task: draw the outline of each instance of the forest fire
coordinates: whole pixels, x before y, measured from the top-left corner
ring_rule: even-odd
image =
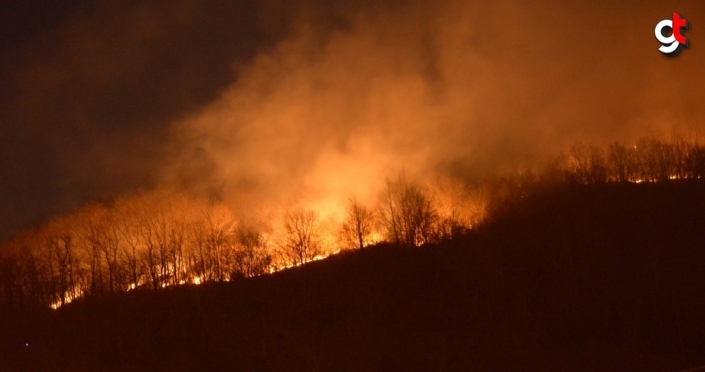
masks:
[[[705,217],[705,107],[702,103],[705,52],[690,26],[705,18],[705,6],[693,0],[670,3],[454,0],[308,1],[287,0],[155,2],[94,0],[77,2],[0,2],[0,231],[0,370],[453,370],[515,370],[510,362],[533,358],[538,363],[591,369],[604,349],[617,356],[622,340],[635,339],[644,346],[633,359],[649,354],[648,345],[670,344],[674,352],[700,357],[705,326],[700,327],[703,250],[698,250]],[[666,57],[657,50],[667,33],[695,42],[680,55]],[[568,358],[552,357],[570,348]]]
[[[50,307],[55,310],[64,305],[71,303],[71,302],[84,296],[84,292],[80,289],[75,287],[70,290],[64,293],[63,294],[60,299],[52,303]]]
[[[16,288],[26,296],[56,309],[80,297],[135,290],[142,288],[158,289],[178,285],[228,281],[237,276],[250,277],[270,273],[324,259],[345,249],[362,248],[384,240],[414,246],[450,238],[459,231],[469,228],[479,215],[478,206],[463,199],[465,187],[442,185],[425,186],[401,176],[395,180],[388,180],[376,206],[366,205],[354,198],[349,198],[343,217],[322,220],[316,212],[302,207],[284,208],[274,222],[259,229],[238,220],[230,207],[221,202],[207,201],[180,192],[161,190],[120,199],[108,204],[91,204],[70,215],[52,221],[15,239],[6,247],[8,252],[22,252],[21,256],[8,256],[17,267],[18,278],[37,285]]]
[[[238,214],[224,202],[206,200],[177,191],[159,190],[119,199],[109,204],[91,204],[70,215],[56,219],[11,241],[4,252],[19,252],[5,257],[15,268],[17,284],[27,282],[33,285],[15,287],[22,295],[56,309],[81,297],[147,288],[156,289],[179,285],[229,281],[236,277],[251,277],[276,272],[326,258],[346,249],[359,249],[384,241],[410,246],[417,246],[451,239],[472,229],[484,219],[488,203],[506,193],[505,186],[484,185],[472,188],[447,178],[424,183],[410,180],[402,174],[394,179],[387,179],[375,202],[367,204],[349,196],[341,216],[333,215],[337,209],[329,198],[311,206],[329,214],[324,218],[315,210],[300,206],[282,208],[267,221],[248,224],[237,218]],[[558,176],[567,183],[642,182],[659,182],[701,177],[705,172],[705,151],[696,143],[680,140],[672,141],[641,140],[638,147],[625,147],[615,143],[605,149],[595,146],[573,146],[569,152],[558,157],[557,170],[535,175],[520,175],[503,183],[518,191],[541,178]]]

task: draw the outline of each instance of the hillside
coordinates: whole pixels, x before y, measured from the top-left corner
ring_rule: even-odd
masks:
[[[101,370],[114,371],[206,371],[231,370],[316,371],[423,371],[460,370],[613,371],[634,370],[677,371],[705,364],[705,295],[705,184],[697,179],[650,184],[621,183],[546,187],[496,206],[489,221],[467,236],[444,244],[410,248],[384,244],[350,252],[282,272],[226,283],[211,283],[83,299],[54,311],[5,315],[0,325],[0,370],[47,371]]]

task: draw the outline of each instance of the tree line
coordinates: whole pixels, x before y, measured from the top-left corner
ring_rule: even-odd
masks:
[[[482,206],[468,189],[450,181],[427,184],[409,181],[403,175],[385,182],[385,189],[376,204],[366,204],[351,196],[347,202],[345,214],[336,226],[326,225],[314,210],[298,206],[283,208],[277,221],[266,224],[249,224],[237,219],[232,209],[223,202],[198,198],[179,191],[158,190],[121,198],[108,203],[91,203],[66,216],[56,218],[38,227],[22,233],[0,248],[0,304],[13,309],[29,306],[61,306],[78,298],[145,288],[156,288],[189,283],[198,284],[211,281],[228,281],[235,278],[260,275],[322,258],[341,249],[360,248],[382,241],[414,246],[450,238],[467,230],[480,218]]]
[[[403,174],[385,181],[376,200],[369,204],[351,196],[347,201],[344,214],[332,223],[324,221],[316,211],[300,205],[282,208],[273,221],[255,224],[239,220],[231,207],[221,201],[198,198],[179,191],[158,190],[121,198],[108,203],[89,204],[66,216],[56,218],[38,227],[22,233],[0,248],[0,306],[15,308],[26,306],[60,306],[77,298],[144,288],[160,288],[173,285],[231,280],[235,278],[257,276],[325,257],[342,249],[359,249],[382,241],[400,245],[415,246],[449,240],[466,233],[484,219],[486,214],[505,200],[525,194],[531,185],[546,179],[565,183],[594,184],[609,182],[657,182],[672,179],[705,177],[705,149],[696,142],[676,136],[669,140],[642,137],[633,147],[615,143],[604,146],[577,144],[555,158],[542,174],[536,174],[527,170],[471,188],[459,182],[441,178],[426,183],[410,179]]]
[[[248,276],[264,273],[270,260],[262,234],[253,228],[236,222],[230,210],[221,203],[199,200],[177,192],[156,191],[118,200],[110,204],[90,204],[67,216],[54,219],[37,228],[23,233],[5,245],[0,253],[1,300],[8,306],[35,304],[60,306],[79,297],[127,291],[139,287],[157,288],[184,283],[230,279],[235,273]]]
[[[682,136],[675,135],[668,139],[660,139],[653,137],[645,137],[640,139],[632,146],[626,146],[618,142],[612,143],[606,146],[600,146],[581,144],[575,144],[565,153],[559,156],[557,160],[557,168],[566,182],[571,183],[592,184],[608,182],[658,182],[673,179],[697,179],[705,177],[705,148],[695,141],[689,140]]]

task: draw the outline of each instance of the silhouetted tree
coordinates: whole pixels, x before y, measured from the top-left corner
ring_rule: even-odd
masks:
[[[365,245],[370,243],[370,235],[372,234],[375,223],[375,215],[372,209],[367,207],[352,196],[348,201],[346,209],[346,216],[342,228],[342,234],[344,243],[362,249]]]
[[[430,183],[429,188],[429,193],[433,202],[433,207],[436,211],[437,216],[433,234],[435,239],[440,240],[452,239],[466,232],[483,216],[486,205],[487,196],[483,194],[486,188],[472,190],[461,183],[455,180],[448,178],[439,178]]]
[[[321,246],[316,213],[302,208],[287,209],[284,214],[283,219],[284,234],[283,248],[293,264],[301,264],[309,261],[321,253]]]
[[[102,274],[103,270],[101,254],[102,239],[104,234],[101,231],[103,227],[102,220],[104,214],[108,212],[102,205],[92,204],[83,208],[78,213],[79,227],[78,231],[82,242],[81,246],[84,264],[88,266],[89,278],[86,293],[92,295],[96,295],[104,290],[103,285]]]
[[[235,232],[235,237],[236,251],[235,255],[236,265],[236,272],[248,277],[264,274],[270,265],[272,260],[267,247],[267,243],[262,234],[253,227],[240,225]]]
[[[667,181],[674,171],[674,166],[672,147],[666,143],[650,137],[640,139],[637,143],[636,150],[639,172],[639,178],[648,182]]]
[[[688,151],[686,158],[686,171],[690,178],[701,178],[705,177],[705,149],[697,144],[692,144]]]
[[[693,145],[684,136],[674,132],[671,139],[671,155],[672,165],[670,173],[670,176],[676,178],[683,178],[692,177],[688,171],[688,155]]]
[[[80,295],[77,291],[79,284],[80,263],[76,241],[76,237],[71,220],[67,218],[60,218],[43,227],[42,234],[41,255],[44,261],[46,272],[53,297],[53,301],[58,302],[62,305]]]
[[[387,180],[385,191],[381,194],[379,205],[381,221],[386,230],[388,239],[396,243],[415,246],[430,242],[432,236],[434,224],[439,216],[433,206],[430,196],[427,190],[421,186],[407,181],[404,175],[400,175],[396,181]]]
[[[113,208],[114,222],[121,241],[124,247],[121,257],[122,265],[125,269],[127,274],[128,287],[137,286],[141,284],[146,274],[140,260],[144,246],[141,236],[141,230],[138,218],[140,211],[139,199],[133,197],[118,200]]]
[[[124,283],[120,280],[121,274],[121,270],[119,258],[121,245],[121,241],[115,218],[112,213],[106,212],[101,217],[99,231],[100,237],[99,242],[99,248],[102,254],[104,263],[108,274],[108,288],[111,294],[118,290],[124,290]],[[118,283],[123,285],[118,289]]]
[[[191,223],[190,230],[190,239],[189,257],[192,274],[199,277],[205,281],[222,281],[228,279],[235,268],[234,234],[236,227],[236,222],[233,215],[227,207],[220,203],[211,202],[202,204],[199,208],[199,218]]]
[[[610,180],[617,182],[624,182],[631,181],[636,175],[636,160],[633,148],[628,148],[616,142],[609,145],[607,149],[607,166]]]
[[[581,144],[576,144],[571,147],[565,159],[566,180],[570,182],[588,184],[602,183],[607,181],[607,170],[605,165],[605,161],[602,149],[600,147]]]

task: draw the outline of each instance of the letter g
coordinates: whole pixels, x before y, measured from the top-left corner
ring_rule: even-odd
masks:
[[[671,36],[668,37],[664,36],[662,32],[664,28],[668,27],[673,29],[673,24],[672,20],[664,19],[657,24],[654,32],[656,39],[663,45],[659,49],[662,53],[669,54],[673,52],[678,48],[679,44],[676,40],[675,33],[676,32],[672,32]]]

